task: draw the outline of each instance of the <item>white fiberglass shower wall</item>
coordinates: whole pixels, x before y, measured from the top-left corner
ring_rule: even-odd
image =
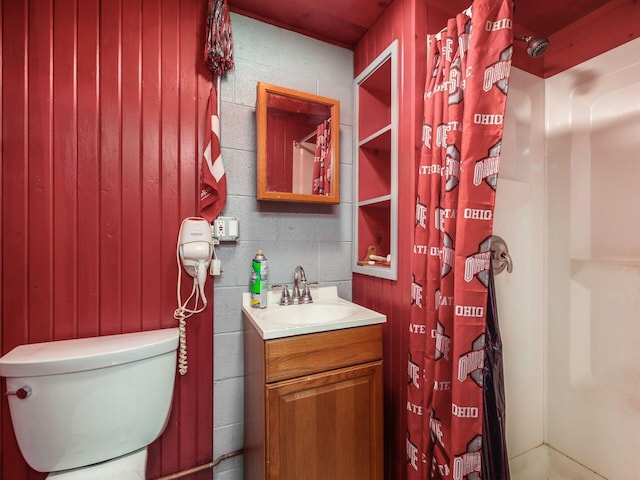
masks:
[[[506,239],[514,264],[513,274],[502,273],[496,277],[500,324],[504,343],[505,385],[507,400],[507,436],[513,480],[565,479],[598,480],[624,480],[637,477],[640,467],[640,456],[636,451],[640,443],[640,215],[636,212],[640,207],[640,40],[635,40],[544,81],[515,69],[510,86],[494,227],[494,233]]]
[[[545,439],[550,445],[610,480],[637,478],[640,467],[640,456],[637,451],[640,441],[640,216],[637,211],[640,206],[640,40],[635,40],[547,80],[546,84],[547,138],[547,203],[546,288],[547,308],[546,331],[546,396]]]

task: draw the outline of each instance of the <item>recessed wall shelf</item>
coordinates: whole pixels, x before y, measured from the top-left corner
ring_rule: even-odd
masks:
[[[393,280],[397,280],[398,224],[398,40],[395,40],[354,80],[354,92],[356,119],[355,126],[355,149],[357,157],[354,163],[354,190],[355,194],[353,222],[354,239],[353,244],[353,272],[360,273]],[[391,262],[371,261],[367,257],[374,247],[376,255],[386,259],[390,254]]]

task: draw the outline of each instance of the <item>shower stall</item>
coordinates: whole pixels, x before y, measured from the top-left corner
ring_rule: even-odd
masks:
[[[505,385],[507,405],[507,438],[513,480],[565,479],[620,480],[635,477],[640,468],[640,380],[640,218],[637,212],[640,204],[640,39],[636,39],[546,80],[512,68],[493,233],[506,240],[513,263],[512,274],[505,271],[495,277],[504,350]]]

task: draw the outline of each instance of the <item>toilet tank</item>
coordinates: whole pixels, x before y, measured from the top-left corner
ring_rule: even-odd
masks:
[[[0,359],[0,376],[5,377],[7,392],[14,392],[23,387],[30,387],[31,393],[25,400],[13,395],[8,396],[12,423],[20,449],[28,464],[37,471],[50,472],[79,467],[115,458],[146,446],[160,436],[168,420],[172,400],[176,366],[176,352],[178,344],[178,328],[23,345],[15,348]]]

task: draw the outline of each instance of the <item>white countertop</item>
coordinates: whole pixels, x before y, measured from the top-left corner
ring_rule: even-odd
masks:
[[[243,312],[251,322],[263,339],[272,339],[362,326],[385,323],[387,319],[385,315],[354,303],[338,297],[336,285],[328,287],[311,287],[311,293],[314,303],[282,306],[279,302],[281,291],[270,291],[267,308],[253,308],[250,303],[251,294],[247,292],[243,293],[242,302],[242,308]]]

